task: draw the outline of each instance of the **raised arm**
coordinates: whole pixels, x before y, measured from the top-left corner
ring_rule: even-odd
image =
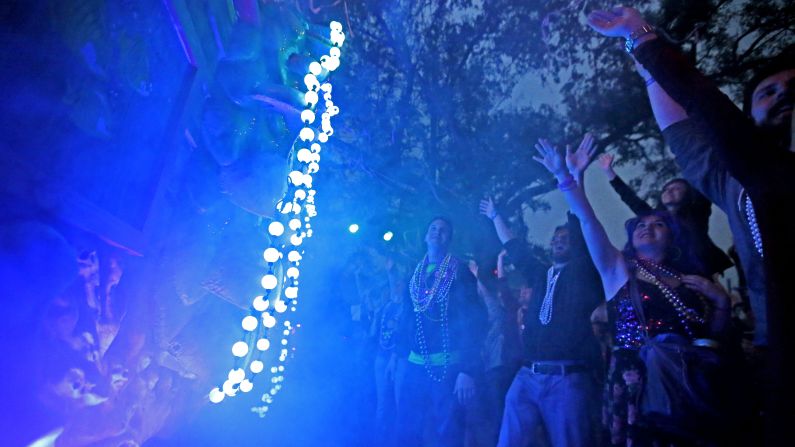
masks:
[[[591,257],[602,280],[605,294],[608,299],[614,296],[625,283],[629,277],[627,265],[622,254],[610,241],[601,223],[597,218],[591,205],[587,198],[583,189],[569,172],[566,166],[563,155],[545,139],[539,139],[539,144],[535,145],[539,155],[533,158],[546,167],[557,179],[559,188],[562,192],[572,212],[579,218],[585,242]],[[571,148],[567,146],[567,152],[571,153]]]
[[[482,214],[491,220],[495,228],[498,237],[501,243],[504,244],[515,237],[507,224],[502,217],[497,211],[492,198],[488,197],[480,201],[479,210],[481,215]]]

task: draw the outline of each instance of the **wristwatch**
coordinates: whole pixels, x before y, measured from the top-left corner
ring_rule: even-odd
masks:
[[[625,49],[627,53],[631,54],[634,50],[635,44],[639,38],[647,34],[651,33],[655,31],[654,27],[649,24],[644,24],[643,26],[630,33],[630,35],[626,38],[625,43]]]

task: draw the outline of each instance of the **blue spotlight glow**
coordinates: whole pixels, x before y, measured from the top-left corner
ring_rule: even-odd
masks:
[[[357,224],[351,224],[348,228],[349,232],[353,234],[357,233],[359,230],[359,225]]]
[[[393,232],[389,231],[387,231],[383,236],[384,241],[388,241],[392,240],[393,236],[394,236]]]

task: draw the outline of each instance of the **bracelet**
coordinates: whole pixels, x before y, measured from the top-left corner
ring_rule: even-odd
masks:
[[[656,82],[654,78],[651,77],[645,80],[645,85],[647,88]]]
[[[573,176],[570,175],[567,177],[562,181],[558,181],[558,189],[565,192],[575,188],[577,184]]]
[[[636,43],[639,38],[647,34],[652,33],[656,30],[649,24],[645,24],[636,30],[631,32],[625,41],[625,50],[628,54],[632,54]]]

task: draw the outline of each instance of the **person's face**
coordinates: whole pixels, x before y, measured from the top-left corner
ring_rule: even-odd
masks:
[[[449,246],[451,239],[451,228],[445,221],[439,219],[432,221],[427,230],[425,237],[425,241],[429,249],[439,249],[446,250]]]
[[[661,201],[664,206],[677,206],[681,204],[687,191],[687,185],[681,182],[678,181],[667,184],[663,189],[661,195]]]
[[[751,100],[751,114],[756,124],[763,127],[776,127],[791,123],[793,100],[795,96],[795,68],[779,72],[764,79],[755,87]]]
[[[665,249],[671,241],[671,230],[661,217],[651,215],[642,218],[633,231],[632,242],[636,250],[651,248]]]
[[[556,262],[563,262],[569,259],[571,247],[569,229],[562,229],[555,232],[550,242],[553,260]]]

